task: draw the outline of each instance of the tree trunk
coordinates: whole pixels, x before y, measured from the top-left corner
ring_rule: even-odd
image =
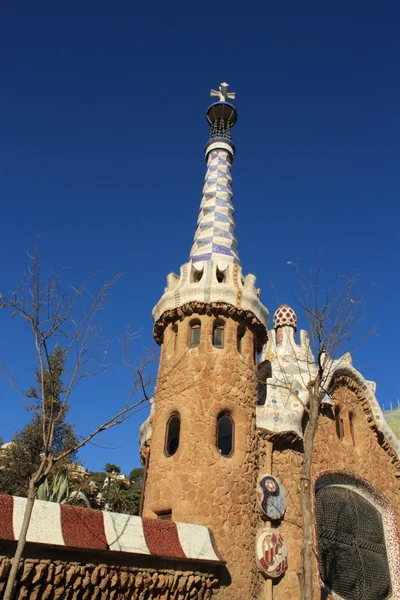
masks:
[[[26,506],[22,525],[15,554],[13,558],[10,572],[8,576],[6,588],[4,593],[3,600],[12,600],[14,596],[16,587],[16,579],[20,561],[26,542],[27,534],[31,518],[36,495],[36,484],[32,479],[29,484]]]
[[[318,392],[319,386],[319,382],[314,385],[309,397],[309,418],[304,435],[304,453],[302,475],[300,487],[300,498],[303,523],[302,564],[302,569],[300,578],[301,590],[301,600],[314,600],[313,591],[313,553],[314,555],[313,534],[312,497],[313,492],[311,482],[313,450],[315,435],[318,423],[319,409],[319,396]]]

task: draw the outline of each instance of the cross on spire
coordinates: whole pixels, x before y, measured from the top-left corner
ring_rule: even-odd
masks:
[[[222,82],[219,87],[218,91],[212,89],[210,93],[211,98],[212,97],[218,97],[221,102],[225,102],[229,99],[234,100],[237,93],[233,92],[228,92],[228,90],[229,84],[225,82]]]

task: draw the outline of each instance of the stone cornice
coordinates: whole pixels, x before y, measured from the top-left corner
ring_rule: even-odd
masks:
[[[155,322],[153,335],[156,342],[161,345],[163,340],[163,334],[166,327],[170,324],[183,319],[194,314],[214,316],[215,317],[222,316],[239,320],[245,323],[257,336],[258,351],[261,351],[263,345],[267,340],[267,331],[265,327],[255,315],[251,311],[236,307],[230,304],[223,302],[206,303],[197,301],[193,301],[184,304],[176,308],[164,311],[159,319]]]

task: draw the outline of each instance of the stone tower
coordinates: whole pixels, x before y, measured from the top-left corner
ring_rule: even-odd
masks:
[[[144,493],[143,516],[206,525],[212,530],[218,548],[227,564],[226,576],[219,597],[232,600],[252,597],[255,575],[254,547],[256,522],[255,483],[257,478],[256,425],[256,358],[267,338],[268,311],[260,301],[254,275],[243,276],[238,253],[233,216],[231,167],[235,150],[230,134],[237,118],[235,107],[227,101],[235,96],[227,92],[228,84],[221,84],[218,92],[212,92],[220,98],[206,111],[211,136],[204,149],[207,167],[197,227],[188,262],[182,265],[179,276],[173,273],[168,276],[165,292],[153,310],[155,339],[162,346],[157,385],[151,416],[151,438],[142,448],[146,456],[146,481]]]

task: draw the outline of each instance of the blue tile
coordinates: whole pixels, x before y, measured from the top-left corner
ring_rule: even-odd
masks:
[[[222,254],[229,256],[232,256],[232,252],[227,248],[218,244],[213,243],[212,247],[212,251],[217,253]]]
[[[215,221],[225,222],[229,222],[230,221],[228,216],[220,213],[215,212]]]
[[[202,247],[206,245],[211,243],[213,239],[212,237],[209,237],[205,238],[198,238],[196,241],[197,245],[200,247]]]
[[[193,263],[201,261],[207,261],[211,259],[212,254],[211,253],[207,253],[205,254],[193,255],[191,259]]]

